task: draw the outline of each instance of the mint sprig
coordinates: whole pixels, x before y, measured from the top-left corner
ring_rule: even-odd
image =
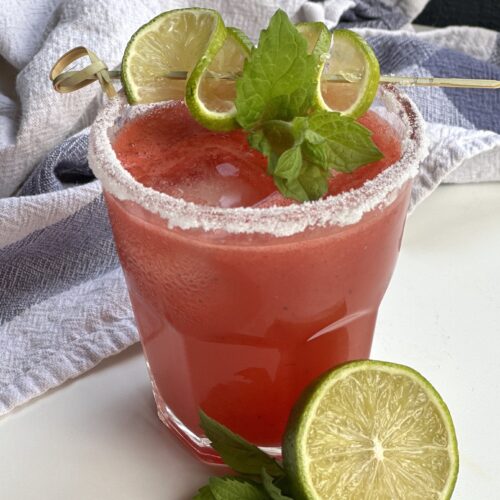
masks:
[[[292,500],[285,494],[289,488],[287,476],[282,466],[274,459],[261,450],[204,413],[200,410],[200,424],[212,446],[221,456],[224,462],[241,476],[210,477],[208,484],[199,489],[193,500]]]
[[[257,447],[231,431],[221,424],[210,417],[200,410],[200,425],[213,447],[221,456],[225,463],[238,473],[253,476],[260,476],[262,469],[264,469],[270,474],[275,477],[279,477],[284,475],[284,469],[273,458],[269,456]]]
[[[243,500],[270,500],[264,486],[257,482],[245,478],[229,476],[224,477],[213,477],[209,479],[209,484],[199,489],[197,494],[193,498],[193,500],[232,500],[236,499]]]
[[[210,485],[206,485],[202,487],[201,487],[195,495],[192,500],[216,500],[216,498],[212,492]]]
[[[271,19],[268,28],[261,32],[258,45],[252,49],[250,56],[245,62],[242,77],[236,82],[237,92],[235,103],[238,123],[246,130],[258,128],[266,121],[275,119],[288,120],[308,112],[313,94],[316,69],[316,57],[307,53],[307,41],[301,36],[284,11],[278,10]]]
[[[216,477],[212,477],[209,481],[210,490],[216,500],[232,500],[236,499],[243,500],[268,500],[265,490],[259,485],[252,482],[236,478],[228,477],[222,478]]]
[[[284,495],[282,491],[278,485],[273,481],[275,481],[269,474],[265,469],[262,469],[261,476],[263,486],[265,490],[269,497],[273,500],[292,500],[292,498]]]
[[[313,110],[313,99],[317,84],[317,69],[321,53],[316,50],[309,54],[306,40],[297,30],[283,10],[278,10],[272,17],[268,28],[261,32],[258,46],[254,48],[245,63],[242,75],[236,84],[237,92],[235,103],[237,111],[236,120],[249,133],[248,140],[250,145],[268,157],[268,173],[272,176],[277,187],[284,196],[300,201],[319,199],[327,193],[332,169],[344,172],[351,172],[360,166],[381,159],[383,155],[372,141],[370,131],[352,119],[335,112]]]

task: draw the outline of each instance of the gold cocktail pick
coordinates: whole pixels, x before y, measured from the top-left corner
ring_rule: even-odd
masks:
[[[450,78],[428,77],[409,77],[403,76],[381,75],[380,82],[385,83],[391,83],[406,86],[425,86],[438,87],[461,88],[494,89],[500,89],[500,80],[474,79]]]
[[[50,73],[50,78],[56,91],[63,93],[72,92],[98,80],[106,95],[110,98],[116,96],[116,91],[112,83],[112,79],[120,79],[120,71],[110,71],[102,60],[92,51],[84,47],[76,47],[60,57],[53,67]],[[500,89],[500,80],[426,77],[421,77],[390,75],[381,75],[379,82],[405,86],[419,86],[442,87],[488,89]],[[361,74],[347,72],[324,77],[323,81],[330,83],[351,84],[358,83],[362,78]],[[84,56],[88,56],[91,61],[90,65],[80,70],[64,71],[69,65]],[[220,73],[207,71],[206,76],[216,79],[234,81],[241,75],[237,73]],[[184,70],[177,70],[165,73],[164,77],[173,80],[185,80],[188,76],[188,72]]]
[[[464,88],[500,89],[500,80],[473,79],[451,78],[424,77],[389,75],[380,75],[379,83],[390,83],[405,86],[422,86]],[[321,80],[332,83],[357,83],[362,80],[362,75],[350,73],[340,73],[333,75],[328,75]],[[220,73],[207,71],[206,76],[217,79],[233,81],[242,76],[238,73]],[[165,74],[166,78],[174,80],[186,80],[188,76],[188,71],[171,71]]]

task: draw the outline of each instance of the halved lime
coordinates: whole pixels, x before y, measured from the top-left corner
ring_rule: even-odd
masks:
[[[184,99],[186,81],[167,78],[168,73],[174,71],[187,71],[189,75],[196,70],[197,74],[211,61],[223,45],[226,38],[226,30],[220,14],[216,10],[197,8],[171,10],[159,15],[143,26],[132,36],[125,50],[122,66],[122,81],[127,98],[130,104],[156,102],[172,99]]]
[[[348,30],[340,29],[333,32],[333,50],[330,55],[330,59],[325,65],[321,78],[321,90],[318,100],[319,108],[329,111],[338,111],[343,114],[357,118],[368,110],[376,95],[380,77],[380,72],[378,60],[369,44],[360,35]],[[344,81],[338,81],[339,76]]]
[[[292,412],[283,443],[284,464],[295,488],[294,498],[311,500],[416,499],[449,499],[453,491],[458,471],[458,451],[454,427],[448,409],[440,396],[427,380],[414,370],[405,366],[377,361],[356,361],[344,365],[326,374],[306,392]]]
[[[235,28],[227,28],[227,36],[222,47],[213,57],[202,60],[191,73],[186,86],[186,102],[190,111],[199,123],[212,130],[230,130],[238,127],[235,119],[236,109],[234,102],[236,97],[236,80],[231,76],[241,74],[245,60],[251,52],[251,43],[244,33]],[[231,78],[223,78],[229,74]]]

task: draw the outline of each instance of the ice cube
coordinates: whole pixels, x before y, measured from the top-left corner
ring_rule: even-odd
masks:
[[[266,208],[273,207],[288,206],[297,202],[292,199],[287,198],[277,191],[275,191],[270,194],[253,205],[253,208]]]

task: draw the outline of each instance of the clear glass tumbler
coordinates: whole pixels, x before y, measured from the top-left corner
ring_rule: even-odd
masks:
[[[117,133],[128,120],[151,109],[151,105],[130,107],[122,97],[110,101],[98,117],[91,131],[89,157],[91,168],[102,182],[114,235],[149,370],[159,415],[165,424],[204,461],[218,461],[198,424],[199,409],[274,455],[280,454],[280,442],[290,409],[303,389],[314,379],[337,364],[369,356],[378,308],[392,275],[400,245],[412,184],[424,147],[422,118],[410,100],[393,87],[382,87],[372,109],[391,124],[401,142],[402,158],[357,189],[310,203],[268,208],[218,208],[196,205],[143,186],[128,173],[117,158],[112,145]]]

